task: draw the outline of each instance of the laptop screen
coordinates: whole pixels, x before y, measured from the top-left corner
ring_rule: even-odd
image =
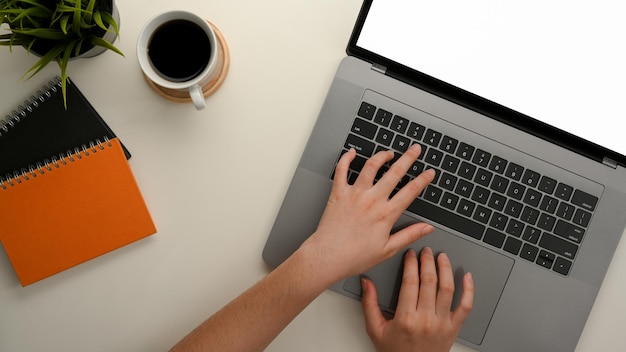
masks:
[[[614,158],[622,161],[626,153],[626,137],[617,124],[626,118],[626,106],[624,99],[626,76],[626,46],[623,41],[626,25],[618,0],[600,0],[592,2],[567,0],[506,2],[495,0],[440,0],[436,1],[398,0],[376,0],[365,4],[370,6],[366,18],[360,18],[360,34],[356,30],[351,45],[385,58],[504,106],[617,153]]]

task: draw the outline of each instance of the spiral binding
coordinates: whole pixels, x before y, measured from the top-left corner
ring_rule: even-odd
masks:
[[[44,174],[51,172],[64,166],[82,159],[96,153],[100,150],[105,150],[105,145],[109,147],[113,146],[110,140],[107,136],[103,136],[103,142],[99,139],[89,142],[89,145],[84,144],[80,147],[77,147],[72,150],[68,150],[50,158],[43,161],[15,171],[4,176],[0,176],[0,190],[4,190],[30,180]]]
[[[3,119],[0,118],[0,138],[4,132],[5,133],[9,132],[9,129],[15,126],[23,118],[27,117],[29,113],[38,108],[40,104],[51,97],[53,93],[55,93],[60,90],[62,85],[60,76],[56,76],[33,95],[30,98],[26,99],[22,105],[20,105]]]

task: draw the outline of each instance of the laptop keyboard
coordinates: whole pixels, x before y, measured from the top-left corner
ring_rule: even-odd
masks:
[[[357,156],[350,166],[349,183],[354,182],[367,159],[382,150],[394,150],[395,158],[380,170],[377,179],[381,178],[392,163],[414,143],[421,144],[422,154],[398,185],[398,189],[429,167],[436,170],[436,178],[409,207],[408,211],[452,229],[486,244],[522,258],[561,275],[567,276],[575,259],[598,201],[597,197],[521,165],[509,161],[488,150],[483,150],[452,136],[446,135],[428,127],[363,101],[345,141],[342,154],[353,148],[357,151]]]

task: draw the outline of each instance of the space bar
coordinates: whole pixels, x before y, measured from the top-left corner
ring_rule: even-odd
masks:
[[[436,206],[423,200],[418,198],[409,206],[407,210],[415,214],[442,225],[477,239],[481,239],[486,226],[458,215]]]

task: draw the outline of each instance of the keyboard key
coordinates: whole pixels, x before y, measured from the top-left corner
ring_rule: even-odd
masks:
[[[540,180],[538,188],[542,191],[548,194],[552,194],[554,191],[556,187],[557,183],[557,181],[551,178],[544,176]]]
[[[570,186],[562,183],[559,183],[556,189],[555,196],[563,200],[568,201],[569,201],[571,196],[573,192],[573,187]]]
[[[508,252],[515,255],[518,255],[522,246],[522,241],[519,240],[512,237],[507,237],[506,241],[504,245],[503,249]]]
[[[540,204],[539,209],[548,213],[552,214],[556,211],[559,201],[556,199],[549,196],[544,196]]]
[[[376,137],[376,142],[377,142],[384,145],[388,147],[390,146],[392,142],[394,137],[394,133],[393,132],[383,128],[381,128],[378,133]]]
[[[526,189],[526,187],[518,183],[514,182],[512,182],[509,187],[508,192],[507,190],[507,195],[517,200],[521,200]]]
[[[466,162],[462,162],[458,172],[458,175],[466,179],[471,180],[472,180],[477,169],[475,165],[470,164]]]
[[[489,169],[500,174],[504,173],[506,165],[507,165],[508,161],[504,159],[494,155],[489,165]]]
[[[490,172],[484,169],[478,169],[475,176],[474,181],[479,184],[484,186],[487,187],[489,186],[493,177],[493,173]]]
[[[575,190],[572,199],[572,203],[585,209],[588,211],[594,211],[598,201],[598,198],[585,192],[579,190]]]
[[[507,228],[506,227],[508,221],[508,217],[503,214],[499,213],[494,213],[489,224],[492,227],[497,230],[503,231]]]
[[[415,177],[417,177],[420,173],[424,171],[425,167],[425,164],[419,161],[415,161],[407,173],[412,176]]]
[[[473,213],[476,206],[476,204],[467,200],[463,199],[461,199],[459,203],[459,205],[457,209],[457,212],[464,216],[471,217]]]
[[[349,134],[344,147],[347,149],[354,148],[357,152],[357,153],[367,157],[371,157],[373,155],[375,144],[370,141],[364,139],[353,134]]]
[[[409,120],[405,118],[398,115],[394,115],[390,128],[395,132],[403,134],[406,132],[409,125]]]
[[[540,216],[536,226],[546,231],[552,231],[556,222],[556,218],[555,217],[548,214],[542,213]]]
[[[555,253],[568,259],[572,260],[575,256],[578,249],[577,245],[565,240],[550,234],[544,233],[541,238],[539,242],[539,246],[547,250]]]
[[[373,139],[376,134],[378,128],[377,125],[371,123],[365,120],[358,118],[356,118],[352,126],[351,131],[359,135],[369,139]]]
[[[491,156],[491,154],[487,152],[480,149],[478,149],[475,154],[472,160],[473,163],[486,168],[489,163]]]
[[[438,167],[440,166],[443,159],[444,153],[439,150],[432,148],[431,147],[428,151],[424,160],[428,163],[434,166]]]
[[[421,140],[425,132],[425,127],[421,125],[414,122],[411,122],[409,126],[408,130],[406,134],[411,138],[412,138],[416,140]]]
[[[459,201],[459,197],[451,193],[447,192],[445,192],[440,203],[442,206],[450,210],[454,211]]]
[[[558,207],[558,209],[556,213],[557,216],[563,219],[570,221],[572,218],[575,210],[575,206],[572,206],[574,205],[568,203],[562,202]]]
[[[407,138],[401,135],[397,135],[394,140],[392,146],[393,149],[403,153],[407,151],[410,145],[410,139]]]
[[[456,156],[469,161],[472,157],[475,149],[474,147],[465,143],[461,142],[458,149],[456,153]]]
[[[455,151],[458,144],[458,140],[455,139],[448,136],[444,136],[441,143],[440,148],[442,150],[448,153],[453,154]]]
[[[527,169],[524,173],[522,180],[523,184],[524,184],[531,187],[536,187],[538,184],[541,177],[541,175],[533,170]]]
[[[384,127],[388,127],[390,125],[393,115],[393,114],[385,110],[381,109],[379,109],[376,113],[375,117],[374,118],[374,122]]]
[[[366,102],[362,102],[358,112],[358,116],[362,117],[368,120],[372,120],[374,116],[376,109],[376,107]]]
[[[554,233],[559,236],[574,242],[577,243],[581,243],[583,237],[585,233],[584,229],[577,226],[561,220],[558,220],[554,230]]]
[[[520,180],[524,169],[523,167],[514,163],[510,163],[507,168],[507,169],[505,173],[506,176],[513,179],[513,180],[518,181]]]
[[[541,234],[541,230],[535,228],[527,225],[523,232],[522,239],[530,243],[535,244],[537,243]]]
[[[525,225],[521,222],[514,219],[511,219],[508,224],[506,229],[506,233],[508,233],[508,234],[519,238],[522,235]]]
[[[523,208],[523,204],[515,201],[511,199],[509,199],[505,207],[504,213],[508,215],[517,218],[519,217],[521,213]]]
[[[455,176],[446,172],[444,172],[440,178],[438,185],[443,188],[450,191],[453,191],[456,185],[458,178]]]
[[[360,173],[365,164],[367,160],[367,159],[362,157],[357,154],[355,158],[351,163],[349,168],[354,171],[358,173]]]
[[[500,193],[504,194],[509,184],[509,180],[501,176],[497,175],[495,175],[493,179],[493,181],[490,187],[493,190]]]
[[[592,214],[591,213],[581,209],[578,209],[575,214],[573,220],[574,223],[583,227],[587,227],[591,219]]]
[[[503,245],[506,238],[506,235],[502,233],[489,228],[487,230],[483,239],[484,242],[493,246],[497,248],[501,248]]]
[[[553,253],[550,253],[543,250],[541,250],[536,261],[536,263],[548,269],[551,269],[553,264],[556,257]]]
[[[456,188],[455,189],[455,193],[456,193],[464,197],[469,198],[470,197],[474,187],[474,185],[469,182],[462,179],[460,179],[457,184]]]
[[[442,224],[454,230],[479,240],[482,238],[485,226],[444,209],[429,203],[419,198],[418,197],[408,208],[409,211],[437,223]]]
[[[443,193],[444,192],[440,189],[432,185],[429,185],[424,192],[423,197],[425,199],[431,202],[435,203],[439,203],[440,200]]]
[[[445,155],[441,166],[442,168],[443,169],[452,173],[456,173],[460,164],[460,160],[450,155]]]
[[[524,199],[523,197],[523,202],[533,207],[538,207],[541,199],[541,193],[533,189],[528,189],[525,194]]]
[[[492,211],[487,208],[484,207],[479,205],[477,207],[473,217],[473,219],[480,222],[484,224],[487,224],[492,213]]]
[[[482,204],[487,204],[489,198],[491,193],[490,191],[482,187],[478,186],[476,186],[472,195],[471,199]]]
[[[488,206],[493,209],[498,211],[502,211],[504,208],[506,201],[506,197],[503,196],[497,193],[492,193],[490,197],[488,202]]]
[[[424,138],[424,142],[429,145],[434,147],[438,147],[442,137],[441,133],[431,129],[428,129],[425,134]]]
[[[520,257],[529,261],[534,262],[537,256],[539,250],[538,248],[527,243],[525,244],[524,244],[520,253]]]
[[[531,207],[527,206],[525,206],[521,214],[520,219],[521,220],[529,224],[534,225],[535,225],[539,217],[540,213],[540,211]]]
[[[553,269],[554,271],[563,275],[566,276],[568,275],[572,264],[572,262],[560,257],[558,257],[555,262]]]

